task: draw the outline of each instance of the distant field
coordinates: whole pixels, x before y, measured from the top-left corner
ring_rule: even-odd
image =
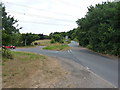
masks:
[[[38,44],[36,45],[44,46],[51,45],[50,41],[52,40],[49,39],[45,39],[47,40],[37,40],[31,43],[33,44],[34,42],[34,46],[36,42]]]
[[[19,46],[15,48],[33,48],[37,45],[42,46],[46,46],[51,45],[50,41],[52,41],[50,39],[46,39],[44,40],[37,40],[33,42],[32,41],[32,45],[26,46]],[[36,43],[38,44],[35,44]]]

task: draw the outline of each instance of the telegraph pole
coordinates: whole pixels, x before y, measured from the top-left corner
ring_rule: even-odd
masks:
[[[25,45],[26,47],[26,43],[27,39],[25,39]]]

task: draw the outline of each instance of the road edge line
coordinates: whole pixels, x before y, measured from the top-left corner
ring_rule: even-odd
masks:
[[[87,71],[91,72],[93,74],[97,77],[103,80],[115,88],[119,88],[117,87],[108,81],[104,79],[100,76],[93,72],[89,67],[85,67]],[[84,66],[83,65],[83,67],[84,67]]]

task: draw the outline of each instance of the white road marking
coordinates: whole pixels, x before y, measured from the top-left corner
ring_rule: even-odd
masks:
[[[72,52],[72,50],[69,51]]]
[[[68,53],[71,54],[72,52],[72,50],[68,50]]]
[[[114,88],[118,88],[117,87],[108,81],[104,79],[98,75],[96,74],[92,71],[91,71],[89,67],[85,67],[87,70],[99,78],[108,83],[112,86],[114,86]]]
[[[88,70],[90,70],[90,68],[88,67],[85,68]]]
[[[69,49],[68,52],[69,53],[70,53]]]

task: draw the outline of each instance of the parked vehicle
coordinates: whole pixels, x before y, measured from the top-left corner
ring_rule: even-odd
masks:
[[[17,47],[11,45],[9,46],[4,46],[3,44],[2,48],[14,49]]]

